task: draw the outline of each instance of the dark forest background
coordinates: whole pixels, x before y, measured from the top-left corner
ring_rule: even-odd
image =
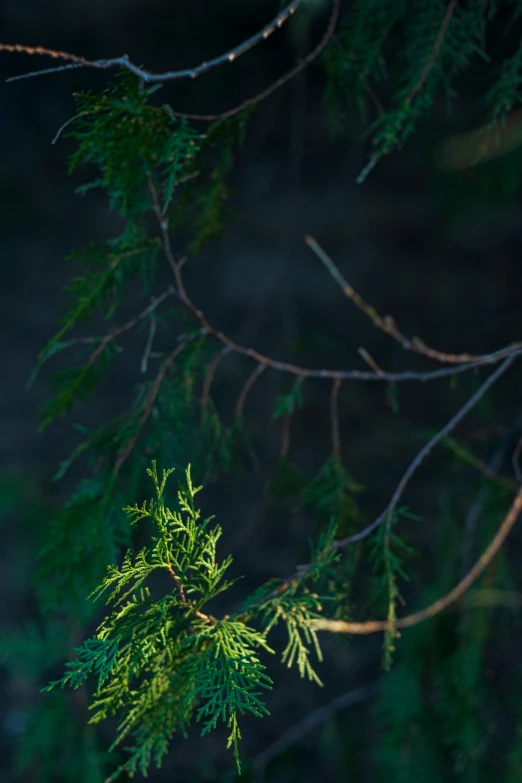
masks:
[[[419,335],[429,344],[451,352],[487,353],[520,338],[522,287],[521,155],[518,149],[492,162],[459,173],[443,172],[438,162],[441,144],[454,133],[476,126],[484,76],[480,68],[468,72],[451,118],[442,103],[403,149],[384,159],[361,187],[355,183],[370,148],[354,111],[353,129],[332,141],[324,108],[325,73],[318,63],[259,105],[229,179],[234,213],[222,237],[206,246],[197,264],[187,271],[187,283],[210,320],[237,341],[278,358],[312,366],[366,368],[356,349],[362,345],[386,369],[423,368],[354,309],[302,239],[311,233],[332,256],[348,281],[382,313],[392,313],[405,333]],[[28,530],[43,523],[66,496],[72,484],[51,482],[57,465],[76,443],[73,421],[94,425],[117,413],[131,399],[137,356],[125,350],[100,391],[85,407],[38,435],[39,409],[49,394],[44,373],[28,392],[25,386],[40,350],[65,309],[60,291],[72,275],[68,253],[116,231],[103,195],[72,196],[77,181],[66,174],[71,141],[52,142],[57,130],[74,112],[73,91],[102,88],[108,75],[80,70],[5,84],[6,77],[35,68],[35,57],[0,54],[0,256],[3,262],[0,289],[0,451],[3,501],[0,624],[8,628],[32,616],[31,577],[34,565]],[[278,3],[267,0],[5,0],[0,5],[0,41],[60,48],[92,59],[124,54],[153,71],[191,66],[219,54],[255,32],[277,13]],[[260,463],[237,480],[228,476],[206,489],[203,502],[224,528],[223,551],[231,552],[249,586],[291,572],[308,536],[315,535],[318,526],[303,513],[292,514],[269,501],[263,490],[277,460],[281,439],[280,423],[270,418],[274,396],[288,390],[288,378],[267,372],[249,397],[247,418]],[[384,385],[345,383],[341,389],[340,427],[344,465],[365,488],[358,503],[369,522],[383,509],[426,432],[441,427],[474,388],[474,377],[460,379],[454,388],[447,383],[405,385],[399,389],[400,410],[394,412]],[[279,669],[278,686],[269,697],[270,718],[248,723],[243,754],[256,757],[294,723],[342,693],[371,684],[381,677],[381,638],[361,637],[346,642],[324,637],[323,689],[300,681],[296,672]],[[182,111],[211,112],[227,109],[275,80],[320,38],[329,10],[321,6],[307,34],[292,24],[234,63],[192,81],[165,85],[163,98]],[[374,721],[370,698],[332,717],[288,750],[267,772],[266,781],[371,780]],[[472,492],[478,477],[471,467],[458,477],[440,454],[423,467],[407,491],[406,503],[423,521],[404,523],[426,560],[423,575],[430,574],[430,530],[438,524],[445,501],[463,485]],[[25,718],[41,695],[27,671],[0,667],[0,780],[38,781],[38,771],[16,774],[11,760],[15,741],[24,732]],[[331,449],[328,413],[330,387],[315,383],[307,391],[306,404],[292,422],[292,457],[304,474],[314,475]],[[216,780],[226,764],[221,737],[200,740],[195,732],[188,743],[178,739],[162,771],[152,773],[152,780]],[[520,413],[520,375],[517,367],[494,388],[489,409],[475,412],[458,431],[488,461],[492,440],[484,446],[479,434],[485,427],[502,435]],[[243,361],[230,356],[220,366],[213,389],[218,409],[229,418],[246,372]],[[496,649],[487,666],[503,694],[511,687],[502,677],[513,661],[521,637],[515,621],[511,648]],[[520,532],[508,542],[515,564],[520,558]]]

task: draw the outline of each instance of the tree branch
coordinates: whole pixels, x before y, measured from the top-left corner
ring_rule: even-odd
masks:
[[[32,72],[8,78],[8,82],[61,71],[74,67],[87,67],[99,69],[109,69],[115,67],[121,67],[125,68],[133,73],[146,83],[161,82],[187,78],[195,78],[224,63],[230,63],[262,41],[267,39],[273,32],[281,27],[306,0],[293,0],[268,24],[261,30],[234,48],[219,56],[194,68],[185,69],[160,73],[152,73],[133,64],[126,55],[114,58],[91,61],[86,58],[61,51],[48,49],[39,46],[34,47],[17,44],[13,45],[0,43],[0,51],[4,51],[37,55],[49,56],[55,59],[61,59],[68,60],[72,64]]]
[[[306,235],[304,240],[321,261],[349,299],[355,304],[358,309],[371,319],[374,326],[392,338],[406,351],[412,351],[444,364],[457,364],[479,362],[485,357],[468,353],[456,354],[444,352],[431,348],[418,337],[407,338],[397,326],[394,319],[389,315],[381,316],[374,307],[368,304],[346,280],[332,259],[321,247],[313,237]],[[373,361],[364,349],[359,349],[359,352],[367,362],[371,365]],[[522,348],[522,343],[516,343],[517,347]]]
[[[513,363],[515,357],[511,356],[506,359],[486,380],[483,384],[439,432],[421,449],[404,474],[393,496],[386,513],[386,535],[389,540],[394,512],[407,484],[425,458],[440,441],[456,428],[458,424],[476,405],[485,394]]]
[[[328,25],[324,35],[317,46],[303,59],[298,62],[293,68],[261,92],[247,99],[233,108],[217,114],[200,114],[177,112],[172,112],[173,116],[191,120],[212,121],[226,119],[242,111],[249,106],[261,102],[294,78],[317,58],[325,48],[334,35],[339,16],[340,4],[340,0],[333,0],[333,7]]]
[[[156,399],[164,379],[172,367],[175,360],[188,343],[190,339],[184,339],[170,354],[160,368],[154,381],[151,392],[148,397],[141,417],[139,422],[137,431],[124,448],[118,454],[114,469],[114,478],[118,474],[122,466],[131,453],[138,439],[139,435],[146,423],[152,411]]]
[[[367,700],[376,694],[378,689],[378,683],[374,683],[365,687],[354,689],[340,695],[327,704],[315,710],[282,734],[279,738],[254,758],[252,765],[254,783],[263,783],[265,769],[270,762],[277,758],[289,748],[295,745],[305,736],[343,710]]]
[[[512,505],[489,545],[467,574],[452,590],[423,610],[406,616],[391,624],[384,620],[360,622],[351,622],[322,619],[312,620],[310,625],[316,630],[325,630],[338,633],[346,633],[358,635],[365,635],[388,630],[401,629],[414,626],[440,613],[453,603],[461,598],[487,567],[501,548],[522,511],[522,487],[521,487]]]

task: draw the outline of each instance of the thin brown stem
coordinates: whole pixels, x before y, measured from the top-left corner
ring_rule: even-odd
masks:
[[[270,762],[301,741],[304,737],[340,712],[350,707],[365,701],[376,694],[378,689],[378,683],[374,683],[365,687],[354,689],[338,696],[330,702],[322,706],[305,717],[281,735],[270,745],[253,759],[252,767],[253,773],[253,783],[263,783],[265,768]]]
[[[408,94],[405,99],[405,104],[410,104],[422,88],[429,76],[432,70],[444,41],[447,31],[457,6],[458,0],[450,0],[447,7],[446,12],[437,36],[427,61],[417,81]]]
[[[325,630],[333,632],[363,635],[390,630],[401,629],[414,626],[425,620],[433,617],[461,598],[487,567],[501,548],[517,520],[522,510],[522,487],[521,487],[512,505],[489,545],[465,576],[456,586],[445,595],[434,602],[423,610],[406,616],[397,620],[392,624],[384,620],[360,622],[351,622],[320,619],[312,621],[312,627],[316,630]]]
[[[301,60],[289,71],[274,82],[267,88],[230,109],[216,114],[200,114],[177,112],[173,112],[174,116],[180,117],[191,120],[214,121],[228,118],[237,114],[250,106],[258,103],[264,100],[297,76],[319,56],[333,37],[338,21],[340,6],[340,0],[333,0],[333,4],[332,13],[327,28],[323,37],[317,46],[305,58]]]
[[[237,419],[242,416],[246,399],[252,387],[259,376],[266,368],[266,366],[262,364],[258,364],[247,379],[242,389],[237,401],[235,411],[235,418]]]
[[[151,353],[157,326],[156,317],[152,315],[150,322],[146,345],[144,351],[141,361],[140,366],[140,370],[144,375],[147,371],[148,367],[148,363]]]
[[[384,373],[382,369],[368,352],[365,348],[359,347],[358,351],[360,355],[372,369],[375,373],[379,375],[383,375]]]
[[[456,428],[460,422],[476,405],[479,401],[513,363],[515,357],[511,356],[506,359],[486,380],[475,393],[433,438],[421,449],[404,474],[393,496],[386,513],[387,539],[389,539],[394,512],[407,484],[425,458],[440,441]]]
[[[389,505],[373,522],[357,533],[342,539],[332,542],[332,551],[346,548],[367,538],[383,523],[389,523],[398,502],[407,483],[429,453],[448,433],[452,431],[467,413],[474,407],[487,391],[514,361],[513,357],[507,360],[492,374],[480,388],[438,433],[427,443],[410,464],[393,496]],[[305,578],[310,568],[310,563],[298,567],[295,573],[286,579],[270,594],[274,597],[284,592],[297,581]]]
[[[154,312],[161,303],[167,298],[175,294],[174,288],[170,285],[160,296],[153,299],[150,305],[139,314],[121,326],[116,328],[102,338],[90,337],[84,338],[80,341],[87,344],[100,340],[100,342],[96,349],[91,353],[87,361],[88,366],[94,364],[97,359],[104,350],[108,344],[123,333],[132,329],[141,321]]]
[[[173,578],[175,582],[182,602],[187,604],[187,600],[184,591],[183,586],[177,575],[173,569],[171,564],[169,563],[167,566],[169,572]]]
[[[201,413],[203,417],[207,409],[209,400],[211,384],[218,366],[222,359],[228,354],[229,354],[231,349],[226,345],[214,358],[209,364],[208,366],[203,385],[201,400]]]
[[[293,0],[268,24],[255,34],[237,46],[212,60],[203,62],[198,67],[160,73],[152,73],[133,64],[126,54],[120,57],[92,61],[82,57],[61,51],[21,45],[0,44],[0,51],[5,51],[35,55],[42,55],[67,60],[75,67],[88,67],[98,69],[109,69],[122,66],[133,73],[146,83],[171,81],[187,78],[193,79],[220,65],[233,62],[239,57],[259,43],[265,40],[285,23],[305,0]],[[70,65],[37,71],[12,77],[6,81],[13,81],[68,69]]]
[[[190,339],[185,339],[173,350],[165,361],[161,366],[154,381],[152,389],[146,401],[142,415],[138,424],[137,432],[120,452],[117,458],[114,469],[114,477],[118,474],[122,466],[132,452],[140,434],[148,419],[153,409],[155,401],[159,392],[164,379],[172,367],[175,360],[188,343]]]
[[[176,584],[181,600],[183,604],[188,604],[182,583],[172,567],[170,563],[166,566],[169,572],[173,578]],[[208,622],[214,622],[214,618],[210,615],[205,614],[198,610],[194,610],[193,614],[198,618]]]
[[[406,351],[412,351],[444,364],[460,364],[480,361],[484,357],[467,353],[457,354],[444,352],[431,348],[420,337],[407,338],[398,327],[391,315],[381,316],[374,307],[366,302],[363,298],[346,280],[332,259],[312,236],[306,234],[305,241],[320,260],[348,298],[353,302],[360,311],[370,318],[374,326],[392,338]],[[360,348],[358,353],[380,374],[384,374],[376,368],[372,366],[373,360],[365,350]],[[516,343],[512,347],[522,348],[522,343]]]
[[[162,236],[165,255],[174,275],[177,287],[177,295],[188,310],[199,323],[203,333],[213,336],[235,353],[250,357],[258,363],[275,370],[289,373],[301,379],[312,378],[387,382],[420,381],[424,382],[449,377],[487,365],[497,363],[508,356],[516,356],[522,353],[522,344],[518,343],[507,346],[494,353],[478,356],[472,361],[427,372],[408,371],[393,373],[383,371],[379,373],[355,370],[346,371],[338,370],[305,368],[286,362],[273,359],[253,349],[240,345],[212,326],[202,311],[196,306],[187,293],[181,272],[184,259],[176,261],[171,244],[167,218],[162,215],[158,193],[150,173],[148,179],[153,208],[158,220]]]

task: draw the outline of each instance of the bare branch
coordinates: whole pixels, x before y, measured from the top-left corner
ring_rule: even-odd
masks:
[[[146,401],[142,415],[139,422],[136,434],[130,440],[124,448],[118,454],[114,469],[113,478],[118,474],[122,466],[129,456],[134,448],[141,432],[151,414],[156,399],[164,379],[172,367],[176,358],[188,344],[189,339],[185,339],[173,350],[165,361],[161,366],[155,379],[150,393]]]
[[[370,381],[390,382],[411,381],[420,381],[424,382],[453,376],[486,365],[495,364],[509,356],[516,356],[522,353],[522,344],[516,343],[506,347],[494,353],[476,357],[473,361],[422,373],[411,371],[394,373],[384,372],[373,372],[354,370],[349,371],[306,368],[270,358],[253,349],[240,345],[212,326],[203,313],[190,298],[186,290],[181,271],[184,259],[176,261],[171,244],[167,218],[162,214],[157,190],[150,173],[148,178],[154,212],[157,217],[162,235],[165,254],[175,278],[177,289],[177,295],[195,319],[199,322],[203,332],[215,337],[233,352],[252,358],[258,363],[279,371],[289,373],[302,379],[311,378]]]
[[[522,487],[521,487],[512,505],[489,545],[466,575],[452,590],[423,610],[403,617],[391,624],[384,620],[360,622],[351,622],[322,619],[313,620],[311,624],[315,630],[325,630],[338,633],[345,633],[359,635],[365,635],[388,630],[401,629],[414,626],[425,620],[433,617],[461,598],[491,562],[504,543],[522,511]]]
[[[353,689],[337,697],[327,704],[312,712],[285,732],[274,742],[254,758],[252,765],[254,783],[263,783],[265,769],[267,765],[291,747],[297,744],[305,736],[343,710],[367,700],[376,694],[378,689],[378,683],[376,682],[365,687]]]
[[[141,321],[154,312],[159,305],[167,298],[175,294],[174,286],[169,286],[160,296],[153,299],[148,307],[135,317],[131,319],[121,326],[116,328],[102,338],[91,337],[83,338],[78,342],[91,343],[100,340],[100,342],[96,349],[92,352],[87,361],[88,366],[92,365],[104,350],[108,344],[123,333],[132,329]]]
[[[393,514],[408,482],[425,458],[440,441],[456,428],[458,424],[476,405],[485,394],[513,363],[515,357],[511,356],[506,359],[486,380],[482,385],[442,429],[421,449],[404,474],[393,496],[386,513],[387,539],[390,535]]]
[[[242,416],[247,396],[256,380],[262,372],[266,369],[266,365],[258,364],[247,379],[238,398],[236,405],[235,414],[236,419]]]
[[[210,388],[218,365],[221,361],[230,351],[230,347],[225,346],[214,358],[210,363],[207,369],[203,385],[201,400],[201,412],[203,417],[207,409],[210,393]]]
[[[53,58],[68,60],[71,64],[50,69],[41,70],[12,77],[5,81],[9,82],[78,67],[87,67],[99,69],[110,69],[116,67],[123,67],[135,74],[145,83],[161,82],[187,78],[195,78],[224,63],[230,63],[262,41],[267,39],[273,32],[281,27],[306,0],[294,0],[261,30],[242,43],[225,53],[194,68],[158,73],[153,73],[140,68],[132,63],[126,54],[119,57],[92,61],[82,57],[61,51],[21,45],[0,44],[0,51],[4,51],[49,56]]]
[[[191,120],[212,121],[229,118],[242,111],[249,106],[261,102],[294,78],[318,57],[332,38],[336,28],[339,15],[340,5],[340,0],[333,0],[333,4],[332,13],[327,28],[323,37],[319,43],[305,58],[301,60],[289,71],[264,90],[230,109],[217,114],[198,114],[178,112],[172,112],[173,116],[180,117]]]
[[[443,43],[452,18],[457,6],[457,0],[450,0],[447,7],[446,12],[444,17],[436,39],[427,61],[417,81],[408,94],[405,100],[405,104],[410,104],[424,85],[435,63]]]
[[[369,526],[354,536],[332,543],[332,549],[343,548],[367,536],[386,520],[389,534],[393,513],[408,482],[425,458],[438,443],[451,432],[508,368],[522,351],[520,344],[514,344],[492,354],[476,357],[474,361],[443,368],[429,373],[365,373],[330,371],[314,371],[270,359],[254,350],[239,345],[222,333],[215,330],[187,294],[181,272],[182,263],[176,261],[171,246],[167,220],[161,213],[159,197],[151,176],[149,182],[153,206],[159,221],[167,257],[175,277],[178,297],[201,325],[202,331],[215,337],[232,351],[254,358],[259,364],[292,373],[300,379],[315,377],[330,378],[335,381],[332,402],[336,400],[340,380],[355,377],[374,380],[423,379],[448,376],[469,369],[503,360],[502,364],[489,376],[479,389],[439,432],[427,443],[411,463],[400,482],[387,509]],[[393,623],[393,628],[397,629],[415,624],[436,614],[461,596],[482,572],[503,543],[522,508],[522,488],[511,509],[491,544],[480,559],[461,582],[449,593],[422,612],[401,619]],[[371,621],[364,623],[348,623],[340,621],[316,620],[313,626],[318,630],[334,630],[340,632],[365,634],[385,630],[392,627],[387,621]],[[386,327],[386,322],[349,287],[340,274],[325,253],[323,260],[335,278],[351,291],[350,296],[378,327],[400,340],[404,341],[402,335],[391,326]],[[306,576],[310,565],[299,566],[295,574],[281,583],[271,595],[278,595]],[[288,452],[289,418],[284,427],[282,451],[283,456]],[[310,236],[307,241],[313,247],[314,241]]]
[[[392,338],[406,351],[412,351],[430,358],[444,364],[457,364],[479,362],[485,357],[468,353],[456,354],[439,351],[428,346],[419,337],[407,338],[397,326],[391,315],[381,316],[374,307],[368,304],[346,280],[334,262],[312,236],[306,234],[305,241],[321,261],[349,299],[355,304],[358,309],[371,319],[374,326]],[[365,350],[360,348],[358,353],[372,366],[373,360]],[[522,343],[517,343],[516,346],[522,348]],[[379,372],[375,366],[375,371]]]
[[[451,432],[464,417],[476,404],[513,362],[515,357],[509,357],[495,372],[490,375],[486,381],[480,388],[438,433],[427,443],[410,464],[393,496],[389,506],[373,522],[357,533],[343,539],[337,540],[332,543],[332,550],[343,549],[368,537],[382,524],[389,521],[407,483],[425,458],[438,443]],[[293,575],[287,578],[275,589],[271,595],[278,595],[285,591],[297,581],[305,578],[311,565],[307,564],[298,567]]]
[[[151,354],[152,348],[157,326],[156,317],[153,315],[151,316],[149,330],[145,347],[143,355],[141,361],[140,366],[140,370],[143,374],[147,372],[148,366],[148,362]]]

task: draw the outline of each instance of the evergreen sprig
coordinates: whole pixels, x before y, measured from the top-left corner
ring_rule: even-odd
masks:
[[[369,561],[373,569],[373,580],[374,598],[380,601],[384,600],[387,618],[390,625],[385,631],[383,645],[384,656],[383,663],[386,670],[391,669],[393,653],[395,649],[394,641],[401,635],[394,627],[397,617],[397,603],[405,604],[399,587],[398,578],[408,582],[410,578],[404,567],[405,561],[413,556],[414,550],[393,529],[400,516],[416,520],[420,519],[406,508],[400,508],[394,514],[389,531],[385,525],[381,525],[370,541]]]
[[[232,559],[216,557],[221,530],[199,515],[189,469],[173,510],[166,500],[167,471],[158,476],[155,462],[149,471],[156,493],[152,501],[121,508],[125,498],[143,497],[142,474],[151,457],[182,470],[189,463],[198,482],[238,471],[246,454],[252,454],[243,417],[226,427],[210,397],[203,412],[195,391],[210,362],[209,334],[202,321],[194,326],[194,313],[175,308],[154,318],[165,331],[181,323],[180,352],[166,353],[147,342],[140,366],[157,371],[138,384],[131,410],[92,430],[81,429],[83,440],[62,463],[56,476],[61,478],[80,457],[87,457],[91,473],[80,482],[61,512],[52,513],[38,536],[40,564],[34,586],[46,633],[29,628],[0,640],[4,660],[23,659],[36,678],[55,665],[68,636],[77,657],[49,687],[83,688],[90,677],[95,679],[92,725],[117,714],[119,723],[112,749],[129,739],[128,756],[108,780],[160,766],[175,732],[184,734],[193,721],[200,722],[203,735],[225,723],[239,769],[240,719],[248,713],[260,717],[269,713],[261,697],[272,685],[260,657],[271,652],[266,636],[281,623],[288,634],[281,661],[320,685],[311,657],[323,658],[313,624],[327,603],[337,618],[349,616],[348,595],[358,563],[366,553],[373,575],[366,585],[374,589],[390,624],[385,636],[384,664],[390,667],[404,564],[413,552],[395,530],[399,509],[388,527],[380,526],[370,543],[339,552],[335,536],[352,534],[361,515],[355,498],[361,489],[335,455],[327,460],[316,476],[307,482],[284,453],[270,487],[274,494],[287,493],[319,522],[320,532],[309,563],[287,579],[271,579],[244,602],[242,610],[216,620],[206,605],[233,583],[225,578]],[[55,395],[43,408],[43,427],[90,398],[119,349],[108,337],[77,339],[70,334],[99,314],[109,322],[134,280],[146,294],[155,282],[160,250],[166,253],[172,270],[181,255],[194,259],[206,243],[223,233],[230,190],[227,178],[255,107],[253,102],[212,122],[204,134],[157,99],[159,84],[152,87],[124,69],[105,91],[76,95],[77,113],[67,124],[67,136],[77,145],[70,159],[70,173],[84,166],[95,171],[77,193],[103,188],[110,206],[125,223],[121,235],[70,256],[81,268],[65,291],[72,300],[58,330],[39,355],[33,378],[47,361],[74,347],[79,366],[68,366],[55,376]],[[486,30],[501,4],[482,0],[459,3],[449,0],[357,0],[349,9],[322,59],[327,71],[326,97],[337,132],[351,131],[352,119],[345,106],[354,103],[365,122],[369,102],[378,113],[365,132],[374,139],[369,164],[360,175],[360,183],[382,157],[403,145],[443,95],[451,108],[457,80],[477,58],[487,63]],[[488,615],[483,611],[457,629],[451,620],[440,620],[411,636],[403,657],[383,686],[377,711],[382,733],[377,746],[377,778],[407,783],[444,778],[449,756],[453,778],[479,780],[484,723],[469,692],[484,694],[482,670]],[[20,757],[26,764],[38,759],[42,782],[78,780],[100,783],[107,759],[93,730],[88,732],[55,692],[35,710]],[[517,43],[504,51],[482,103],[487,122],[477,160],[521,100],[522,49]],[[439,587],[455,576],[459,542],[452,512],[445,521],[442,552],[437,555]],[[287,421],[304,403],[300,377],[289,393],[278,397],[273,418]],[[88,593],[111,607],[94,634],[78,646],[77,640],[95,612],[82,602]],[[516,780],[521,766],[519,737],[514,738],[507,779]],[[153,528],[150,545],[135,547],[137,522]],[[518,23],[522,5],[510,2],[508,32]],[[501,579],[509,583],[507,558],[497,564]],[[159,219],[159,235],[150,233],[150,211]],[[162,575],[172,588],[156,599]],[[151,184],[159,199],[151,205]],[[397,386],[389,390],[395,408]],[[67,752],[60,732],[67,728]]]
[[[146,771],[152,757],[159,766],[174,732],[184,730],[195,712],[195,719],[203,724],[202,736],[215,728],[221,719],[229,728],[228,747],[232,746],[239,770],[238,741],[240,737],[239,718],[249,712],[258,717],[269,713],[260,695],[273,686],[258,655],[258,650],[273,653],[265,637],[281,621],[287,625],[288,641],[281,658],[288,667],[296,663],[301,676],[322,684],[309,659],[311,647],[321,662],[321,650],[310,620],[320,616],[322,599],[303,584],[294,584],[285,594],[272,596],[267,585],[248,601],[244,612],[220,620],[204,612],[207,603],[233,583],[223,578],[231,563],[230,556],[219,562],[216,550],[222,529],[210,525],[212,517],[202,519],[194,498],[201,488],[193,485],[189,467],[186,472],[184,487],[177,492],[178,510],[172,511],[165,502],[166,483],[173,470],[164,470],[160,478],[154,461],[147,472],[154,484],[155,498],[124,508],[131,526],[147,519],[158,533],[152,536],[152,545],[144,547],[134,556],[129,549],[120,566],[108,566],[106,577],[90,596],[96,600],[103,596],[112,609],[93,636],[75,650],[76,659],[67,664],[65,676],[48,684],[46,691],[59,686],[80,687],[91,674],[97,677],[91,724],[119,713],[120,721],[113,749],[130,733],[134,739],[130,759],[116,773]],[[307,580],[317,579],[313,563],[325,565],[336,560],[331,547],[335,528],[319,540]],[[173,591],[155,600],[146,582],[157,569],[166,572],[173,581]],[[247,624],[248,619],[260,618],[261,631]]]

